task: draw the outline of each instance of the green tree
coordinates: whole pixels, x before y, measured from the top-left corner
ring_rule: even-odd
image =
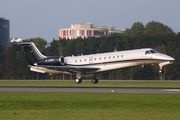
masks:
[[[133,37],[137,37],[142,35],[145,29],[143,23],[139,22],[137,22],[133,24],[131,28],[130,36]]]
[[[53,40],[46,49],[46,54],[49,56],[55,56],[60,54],[59,51],[60,47],[59,49],[59,41],[57,40]]]
[[[18,52],[19,46],[15,45],[11,45],[8,49],[6,54],[5,65],[5,70],[6,74],[5,72],[5,77],[9,79],[15,79],[17,77],[18,73],[17,68],[18,70],[18,66],[17,61],[18,63],[16,54],[17,50]]]
[[[151,21],[153,22],[149,22],[145,27],[144,34],[150,35],[155,34],[165,34],[173,32],[172,29],[166,26],[159,22]]]
[[[6,52],[4,48],[3,50],[3,45],[0,44],[0,79],[2,79],[5,71],[4,70],[4,66],[5,56],[5,52]]]

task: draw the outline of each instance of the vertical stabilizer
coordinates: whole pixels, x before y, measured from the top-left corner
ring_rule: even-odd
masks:
[[[47,58],[47,57],[41,54],[41,53],[37,48],[33,42],[21,42],[23,43],[19,43],[22,47],[25,53],[27,59],[30,65],[35,65],[33,64],[40,60],[46,58]]]

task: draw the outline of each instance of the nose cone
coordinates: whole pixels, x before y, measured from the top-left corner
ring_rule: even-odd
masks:
[[[175,59],[172,57],[168,55],[162,54],[159,56],[164,60],[170,61],[174,61]]]
[[[172,57],[165,54],[155,54],[151,57],[154,58],[165,61],[172,61],[176,60]]]
[[[162,56],[164,60],[172,61],[176,60],[172,57],[164,54],[162,55],[160,56]]]
[[[169,60],[172,61],[176,60],[174,58],[169,56]]]

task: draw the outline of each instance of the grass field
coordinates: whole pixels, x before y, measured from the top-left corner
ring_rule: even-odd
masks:
[[[12,92],[0,92],[0,120],[180,120],[180,94],[127,94],[105,93],[42,93],[18,92],[20,93]],[[0,86],[83,86],[106,87],[104,86],[113,87],[161,87],[180,88],[180,81],[109,81],[101,81],[97,84],[93,84],[89,81],[83,81],[82,84],[77,84],[73,81],[69,80],[68,81],[52,80],[24,80],[0,80]]]
[[[74,80],[0,80],[0,86],[78,86],[82,87],[86,86],[101,87],[163,87],[176,88],[180,88],[180,81],[167,81],[149,80],[100,80],[98,84],[92,84],[90,80],[85,80],[80,84],[76,84]]]
[[[112,94],[89,93],[0,93],[0,120],[180,120],[180,95],[170,94],[118,94],[110,93]]]

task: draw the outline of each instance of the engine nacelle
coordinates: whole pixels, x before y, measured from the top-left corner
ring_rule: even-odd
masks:
[[[37,65],[47,65],[60,66],[64,65],[64,57],[60,56],[51,56],[53,57],[49,57],[41,60],[37,62]]]

